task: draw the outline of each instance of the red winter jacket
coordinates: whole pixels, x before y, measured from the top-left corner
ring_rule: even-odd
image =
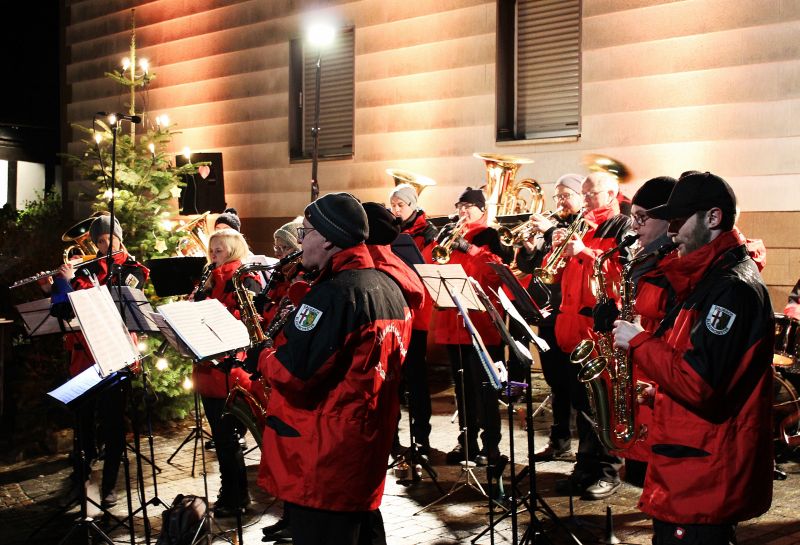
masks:
[[[592,310],[596,303],[596,299],[592,291],[590,279],[595,260],[603,253],[619,244],[630,228],[631,221],[629,216],[620,215],[617,201],[613,201],[610,205],[590,211],[584,216],[590,228],[582,240],[586,248],[579,254],[569,258],[559,278],[562,291],[562,302],[555,326],[556,339],[561,350],[569,354],[580,341],[590,337],[593,325]],[[604,262],[603,269],[607,286],[619,280],[621,269],[619,257],[615,255]],[[618,299],[613,293],[607,293],[611,297]],[[546,256],[545,261],[550,257]]]
[[[631,358],[657,384],[653,422],[649,432],[653,450],[639,506],[643,512],[664,521],[686,524],[728,524],[749,519],[766,512],[771,503],[773,458],[772,447],[772,353],[774,329],[772,308],[767,290],[737,231],[729,231],[687,256],[661,266],[680,303],[665,318],[657,333],[642,332],[631,340]]]
[[[381,503],[386,473],[386,463],[396,428],[399,410],[398,389],[402,361],[411,336],[411,322],[405,319],[409,311],[399,287],[385,274],[375,269],[366,246],[361,244],[334,254],[330,267],[322,273],[284,328],[287,343],[276,350],[267,349],[260,356],[259,367],[272,389],[263,441],[269,448],[263,449],[258,484],[277,497],[299,505],[333,511],[363,511],[377,509]]]
[[[402,232],[411,236],[423,256],[426,263],[431,263],[431,250],[434,245],[434,239],[436,235],[436,229],[427,219],[424,211],[420,210],[402,225]],[[433,300],[426,295],[423,306],[419,311],[414,313],[413,329],[425,331],[429,329],[430,321],[433,309]]]
[[[498,276],[487,263],[508,263],[513,256],[513,250],[508,251],[500,246],[497,230],[486,226],[485,214],[479,221],[468,225],[468,229],[463,238],[472,244],[468,254],[455,249],[451,251],[449,264],[461,264],[467,275],[473,277],[484,289],[491,298],[490,288],[496,291],[502,285]],[[435,343],[449,345],[472,343],[471,337],[465,328],[455,308],[444,309],[434,309],[431,322],[431,330],[434,335],[433,339]],[[476,329],[481,336],[486,346],[495,346],[501,344],[500,336],[486,312],[469,311],[469,316]],[[443,232],[454,227],[454,223],[443,227]],[[498,301],[493,301],[496,307],[500,308]],[[504,260],[498,255],[503,255]]]
[[[64,339],[66,349],[70,352],[70,375],[75,376],[93,365],[94,360],[82,332],[66,333]],[[113,275],[109,283],[107,261],[103,259],[76,269],[75,276],[70,283],[73,290],[87,289],[93,287],[92,276],[96,277],[99,285],[117,285],[117,275]],[[121,274],[122,284],[135,288],[142,289],[149,276],[149,269],[145,267],[123,250],[121,253],[113,255],[112,259],[115,264],[121,266]],[[137,337],[135,333],[131,333],[132,340],[137,343]]]
[[[222,399],[226,398],[230,388],[237,382],[246,389],[251,388],[249,374],[242,369],[237,367],[231,369],[228,378],[226,373],[211,363],[200,363],[193,366],[192,380],[194,388],[202,397]],[[233,273],[241,266],[241,261],[235,260],[215,268],[212,272],[213,283],[210,296],[219,301],[238,319],[240,319],[239,310],[232,284]],[[243,283],[249,278],[251,283],[257,282],[255,275],[250,273],[242,277]],[[251,284],[254,288],[256,284]]]
[[[400,287],[412,315],[412,324],[417,314],[424,308],[427,298],[425,288],[421,279],[404,261],[394,254],[390,246],[386,245],[366,245],[376,269],[388,275]]]

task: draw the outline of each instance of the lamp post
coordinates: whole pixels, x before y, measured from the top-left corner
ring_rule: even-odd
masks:
[[[318,171],[318,161],[320,110],[321,61],[323,48],[331,44],[335,37],[335,31],[332,26],[322,23],[318,23],[310,26],[307,32],[307,41],[317,48],[317,59],[315,69],[315,100],[314,123],[311,129],[313,142],[311,184],[311,200],[312,202],[318,198],[319,194],[319,188],[317,175]]]

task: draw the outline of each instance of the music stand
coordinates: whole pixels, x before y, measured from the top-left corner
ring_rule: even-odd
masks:
[[[50,315],[51,301],[49,297],[47,297],[15,306],[23,321],[28,336],[32,337],[58,333],[59,334],[72,331],[77,331],[80,329],[77,317],[73,317],[70,321],[61,320]]]
[[[467,310],[485,310],[474,293],[462,266],[457,264],[447,265],[414,265],[429,294],[438,308],[453,308],[457,309],[473,339],[473,344],[478,351],[482,361],[489,357],[483,342],[472,324]],[[487,498],[488,495],[473,472],[475,465],[470,459],[465,399],[462,395],[461,406],[457,409],[462,412],[465,427],[459,430],[464,436],[465,460],[461,462],[461,474],[453,484],[449,491],[413,514],[416,515],[422,513],[464,488],[471,488]],[[465,392],[463,363],[459,357],[458,379],[461,383],[461,390]]]
[[[200,302],[183,301],[160,306],[158,312],[163,318],[163,323],[158,323],[159,327],[170,342],[175,342],[176,349],[190,351],[195,364],[205,361],[221,361],[242,349],[250,346],[250,338],[246,326],[232,315],[218,300],[210,298]],[[206,537],[200,535],[202,528],[206,527],[211,537],[211,510],[206,508],[192,543],[193,544]],[[201,449],[202,472],[206,505],[209,504],[205,449]],[[195,415],[195,429],[202,429],[199,395],[195,389],[194,393]],[[238,538],[241,543],[243,536],[241,515],[237,515]],[[167,333],[164,329],[172,329],[172,334]],[[195,450],[197,447],[197,440],[195,436]]]

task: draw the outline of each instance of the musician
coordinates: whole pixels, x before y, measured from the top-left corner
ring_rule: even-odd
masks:
[[[414,314],[412,337],[404,365],[404,376],[408,394],[412,433],[421,453],[427,455],[431,452],[429,438],[431,430],[430,420],[432,412],[426,360],[428,332],[433,305],[431,298],[426,297],[423,307]],[[427,220],[425,212],[419,208],[416,191],[410,184],[398,184],[390,194],[391,212],[402,221],[400,225],[401,232],[410,235],[425,258],[430,261],[430,252],[438,230]],[[399,447],[399,440],[394,447]]]
[[[373,536],[373,543],[386,543],[379,507],[385,482],[386,467],[399,409],[397,393],[404,348],[410,340],[411,322],[405,318],[409,311],[400,289],[390,277],[377,270],[364,242],[368,234],[368,221],[362,205],[351,194],[328,194],[307,205],[299,238],[303,246],[302,268],[319,273],[316,281],[283,331],[288,342],[278,348],[263,350],[258,366],[272,388],[263,444],[272,446],[263,450],[258,484],[286,503],[294,544],[353,544]]]
[[[555,326],[557,344],[562,351],[571,352],[579,342],[592,336],[592,309],[596,302],[591,283],[592,271],[595,260],[604,252],[618,245],[630,229],[631,217],[620,214],[617,198],[618,184],[616,178],[605,172],[592,172],[582,184],[585,212],[584,217],[589,228],[584,237],[573,236],[570,240],[564,241],[565,229],[558,229],[553,234],[553,247],[564,244],[564,256],[569,258],[561,274],[562,300]],[[577,381],[577,375],[570,388],[572,405],[578,412],[576,423],[579,439],[579,446],[574,469],[569,478],[556,484],[560,493],[583,494],[584,499],[593,500],[607,498],[618,490],[621,460],[603,446],[588,418],[592,412],[584,385]],[[603,272],[608,283],[616,281],[620,278],[621,267],[619,259],[606,259]],[[614,297],[608,286],[603,286],[610,297]]]
[[[615,321],[614,336],[616,346],[629,351],[634,362],[657,383],[651,430],[652,452],[639,508],[654,518],[654,544],[674,543],[713,544],[735,543],[736,523],[764,514],[770,508],[772,492],[772,357],[774,326],[770,297],[754,261],[748,254],[744,238],[735,226],[736,194],[722,178],[708,172],[690,174],[679,179],[666,204],[649,210],[648,216],[669,221],[668,231],[677,245],[678,259],[660,266],[675,290],[678,303],[655,334],[646,331],[636,322]]]
[[[557,282],[547,286],[550,293],[549,305],[552,309],[552,313],[539,324],[539,336],[545,340],[550,347],[548,351],[540,353],[541,366],[545,380],[550,388],[550,397],[553,417],[548,444],[534,453],[534,459],[538,461],[568,458],[571,454],[571,437],[570,424],[571,414],[570,389],[576,381],[575,375],[576,369],[569,361],[569,354],[560,349],[555,339],[555,322],[561,302],[561,283]],[[552,236],[557,228],[567,228],[573,223],[583,204],[583,198],[581,194],[582,184],[585,177],[577,174],[565,174],[556,181],[553,198],[556,206],[556,217],[549,219],[540,214],[531,214],[530,221],[533,227],[533,232],[520,249],[516,259],[518,268],[524,273],[533,273],[535,269],[544,266],[543,259],[552,249]],[[529,290],[535,302],[539,295],[533,278],[529,285]]]
[[[632,270],[631,276],[634,287],[634,313],[640,317],[641,325],[649,332],[655,332],[667,312],[675,303],[675,293],[659,265],[663,261],[668,261],[677,257],[673,254],[668,257],[656,254],[657,250],[670,244],[672,239],[667,234],[668,221],[648,216],[647,210],[665,204],[676,183],[674,178],[664,176],[651,179],[644,183],[633,197],[631,215],[633,221],[632,230],[639,235],[638,243],[639,249],[635,257],[645,256],[656,253],[653,258],[639,262]],[[646,434],[642,439],[637,441],[627,450],[621,453],[625,460],[625,480],[637,486],[643,485],[652,443]],[[649,429],[652,418],[652,408],[646,403],[638,403],[634,406],[636,426],[642,425]],[[654,382],[634,363],[634,384]],[[609,323],[606,330],[610,331],[612,323]],[[595,330],[599,329],[596,323]]]
[[[143,287],[150,271],[134,259],[122,245],[123,237],[122,229],[115,217],[113,229],[109,215],[103,215],[96,218],[90,225],[90,238],[98,249],[98,256],[105,256],[112,252],[121,251],[112,256],[112,274],[109,274],[108,261],[103,259],[75,268],[70,264],[61,265],[54,280],[51,295],[51,315],[68,320],[72,318],[72,311],[66,295],[71,291],[92,288],[94,279],[101,285],[127,285],[131,287]],[[98,458],[95,430],[95,423],[99,424],[99,439],[105,446],[102,480],[100,489],[101,507],[112,508],[117,502],[116,486],[120,464],[125,447],[124,431],[125,427],[124,413],[126,401],[125,390],[121,384],[115,384],[82,403],[77,410],[77,417],[80,430],[80,445],[84,458],[83,474],[86,479],[90,477],[91,466]],[[74,377],[94,364],[89,348],[82,333],[74,332],[65,335],[65,346],[71,352],[70,375]],[[77,480],[82,472],[79,463],[80,456],[76,455],[74,476]]]
[[[224,229],[233,229],[238,232],[241,232],[241,221],[235,208],[226,208],[223,213],[219,214],[215,220],[214,229],[216,231]]]
[[[478,465],[495,464],[500,460],[499,444],[501,437],[497,392],[482,386],[487,380],[479,357],[456,309],[434,309],[431,324],[435,343],[446,345],[452,369],[458,406],[459,428],[468,430],[465,437],[463,433],[458,436],[458,444],[447,455],[447,463],[456,464],[465,460],[465,449]],[[450,264],[461,264],[467,274],[480,283],[488,293],[490,288],[497,290],[500,286],[500,279],[487,263],[510,263],[514,249],[501,245],[497,230],[487,225],[486,205],[485,196],[481,190],[467,187],[454,204],[460,221],[444,226],[437,237],[438,245],[450,243]],[[469,316],[487,348],[495,361],[502,360],[501,338],[487,313],[471,311]],[[483,448],[478,450],[477,438],[479,429],[483,429],[481,436]],[[463,367],[464,390],[459,373]]]
[[[206,416],[210,426],[220,468],[221,488],[213,510],[216,517],[227,517],[242,513],[250,502],[244,457],[237,432],[236,418],[223,416],[225,401],[231,386],[238,382],[245,390],[250,388],[249,374],[240,368],[231,366],[236,363],[231,357],[217,365],[207,363],[194,365],[192,380],[194,388],[201,398]],[[211,296],[219,301],[238,319],[240,311],[233,288],[232,277],[248,253],[248,246],[243,236],[235,229],[222,229],[213,233],[209,239],[208,256],[211,273],[207,281],[195,297],[196,302]],[[252,272],[242,276],[242,286],[254,292],[260,291],[261,287]]]
[[[303,278],[304,274],[299,259],[273,271],[267,285],[265,297],[260,297],[255,300],[256,307],[263,311],[263,316],[265,323],[271,322],[279,308],[279,303],[287,294],[290,286],[295,282]],[[273,249],[276,258],[283,259],[302,249],[298,236],[298,228],[302,226],[302,218],[298,217],[278,228],[273,235],[274,244]]]

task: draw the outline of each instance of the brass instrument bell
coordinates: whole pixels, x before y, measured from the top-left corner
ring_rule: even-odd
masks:
[[[207,225],[207,219],[210,212],[207,211],[177,229],[186,232],[187,236],[180,239],[178,243],[177,249],[179,256],[207,256],[208,250],[208,241],[210,237]]]
[[[521,157],[484,153],[474,153],[473,156],[484,161],[487,173],[487,183],[485,187],[487,210],[487,219],[489,223],[494,222],[497,216],[525,212],[542,212],[544,200],[542,189],[534,179],[525,179],[515,182],[516,173],[522,165],[534,163],[532,159]],[[524,192],[530,192],[530,201],[527,205],[527,210],[518,210],[518,203],[523,200]]]
[[[388,175],[392,177],[396,186],[404,183],[410,185],[415,189],[417,196],[421,195],[422,191],[427,187],[436,185],[436,181],[428,177],[407,170],[390,168],[385,170]]]
[[[632,174],[630,170],[621,162],[608,156],[600,154],[589,154],[584,157],[583,163],[589,171],[596,172],[606,172],[616,178],[619,184],[625,183],[631,180]]]
[[[74,257],[81,256],[83,260],[91,259],[98,254],[98,249],[91,239],[90,234],[90,228],[95,219],[104,214],[101,212],[95,212],[89,217],[75,224],[65,231],[62,236],[62,241],[71,243],[64,251],[63,256],[63,260],[66,265]]]

